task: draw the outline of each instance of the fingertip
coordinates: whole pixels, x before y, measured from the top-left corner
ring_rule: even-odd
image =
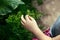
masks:
[[[23,16],[22,14],[21,16]]]
[[[23,14],[21,17],[22,20],[23,16]]]
[[[23,15],[22,16],[23,18]]]
[[[25,16],[28,17],[28,15]]]
[[[24,18],[23,14],[21,17],[22,22],[25,23],[26,21]]]
[[[28,15],[27,16],[26,14],[25,19],[28,20]]]

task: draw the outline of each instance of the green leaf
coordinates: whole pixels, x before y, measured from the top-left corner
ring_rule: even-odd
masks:
[[[4,6],[0,6],[0,15],[6,15],[6,14],[11,12],[12,11],[8,8]]]
[[[25,3],[20,0],[0,0],[0,15],[6,15],[7,13],[11,13],[12,11],[13,10],[17,8],[19,4],[23,4]],[[11,8],[12,8],[12,9],[11,10]]]
[[[8,5],[12,7],[14,9],[16,9],[17,8],[19,4],[23,4],[25,3],[20,0],[5,0],[4,2]]]

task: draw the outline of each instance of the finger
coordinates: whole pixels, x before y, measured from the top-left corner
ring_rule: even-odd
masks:
[[[22,25],[24,25],[24,24],[21,20]]]
[[[31,21],[35,20],[34,19],[33,17],[29,16],[28,16]]]
[[[25,17],[25,19],[29,21],[29,18],[27,14]]]
[[[23,16],[22,14],[21,19],[25,24],[26,22],[26,21]]]

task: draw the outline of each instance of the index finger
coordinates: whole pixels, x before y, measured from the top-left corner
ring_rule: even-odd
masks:
[[[22,14],[21,19],[25,24],[26,22],[26,21],[23,16]]]

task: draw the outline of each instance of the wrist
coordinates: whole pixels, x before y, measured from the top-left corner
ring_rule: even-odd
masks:
[[[31,31],[35,34],[36,34],[41,31],[40,30],[39,28],[33,28],[35,29]]]

